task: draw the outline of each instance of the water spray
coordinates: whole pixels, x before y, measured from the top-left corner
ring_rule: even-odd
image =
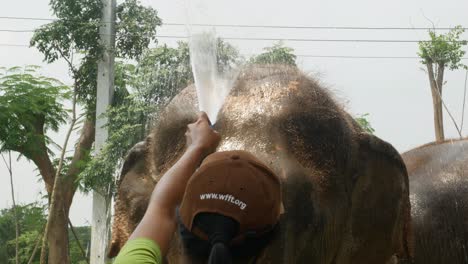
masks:
[[[209,33],[205,33],[195,34],[190,37],[189,48],[190,46],[190,57],[193,75],[194,77],[198,100],[199,110],[207,113],[212,127],[214,126],[217,120],[217,115],[225,99],[229,92],[233,82],[233,75],[230,79],[223,75],[218,71],[217,56],[217,40],[214,33]]]

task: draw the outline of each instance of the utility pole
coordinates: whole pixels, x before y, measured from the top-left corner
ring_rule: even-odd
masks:
[[[115,38],[115,19],[116,0],[101,0],[103,5],[102,8],[102,17],[99,31],[100,35],[101,43],[105,48],[102,59],[98,63],[97,91],[96,118],[95,149],[99,152],[107,139],[108,135],[107,128],[103,127],[107,124],[107,119],[102,115],[111,103],[113,95],[114,85],[114,60]],[[100,192],[94,191],[93,196],[92,227],[90,264],[105,264],[106,260],[107,244],[110,236],[111,203],[111,196],[108,190],[100,190]]]

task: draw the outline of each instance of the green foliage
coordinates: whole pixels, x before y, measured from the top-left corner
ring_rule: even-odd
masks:
[[[457,26],[445,34],[438,34],[433,30],[429,30],[430,41],[419,42],[419,50],[418,54],[422,59],[422,64],[428,64],[433,63],[440,64],[444,66],[448,66],[451,71],[460,68],[467,69],[467,66],[462,63],[461,60],[465,53],[462,47],[467,45],[467,41],[459,39],[464,30],[461,26]]]
[[[118,105],[123,104],[127,96],[131,95],[127,87],[131,87],[131,83],[133,82],[133,76],[135,72],[135,66],[132,64],[128,64],[118,61],[116,61],[114,69],[114,78],[115,76],[114,85],[114,89],[113,100],[112,105],[114,106]]]
[[[76,264],[86,264],[84,257],[72,232],[70,228],[68,233],[70,248],[70,257],[71,263]],[[74,230],[85,253],[88,246],[91,242],[91,227],[89,226],[83,226],[79,227],[74,227]]]
[[[0,151],[9,150],[17,151],[29,158],[33,156],[38,149],[39,142],[52,143],[54,142],[44,134],[49,130],[57,131],[60,125],[66,123],[68,116],[68,112],[62,103],[70,98],[70,92],[68,87],[64,85],[58,80],[40,75],[37,71],[39,67],[31,66],[27,66],[23,68],[17,67],[8,69],[3,71],[0,76],[0,125]]]
[[[287,47],[283,46],[281,42],[275,44],[271,47],[264,48],[265,52],[251,58],[250,63],[259,64],[283,64],[287,65],[296,66],[296,56],[294,53],[294,49]]]
[[[108,190],[109,185],[113,188],[113,180],[118,168],[129,149],[146,136],[159,111],[178,93],[190,83],[193,82],[193,78],[190,63],[188,44],[180,41],[175,49],[165,45],[152,49],[146,50],[140,58],[137,66],[126,64],[121,64],[117,67],[115,85],[129,93],[118,104],[114,104],[106,113],[109,119],[109,138],[99,155],[89,160],[86,168],[80,175],[80,186],[82,191],[99,190]],[[239,63],[238,51],[228,43],[218,40],[218,63],[220,72],[226,72]]]
[[[20,229],[19,244],[19,249],[20,263],[27,263],[39,238],[42,234],[46,222],[45,207],[36,203],[22,205],[18,205],[17,208]],[[0,263],[15,263],[15,225],[13,208],[0,210]],[[70,251],[71,263],[85,263],[81,252],[70,229],[69,228]],[[82,246],[86,251],[86,246],[90,243],[91,229],[88,225],[81,227],[75,227],[75,230]],[[41,243],[39,243],[37,253],[33,261],[34,264],[39,264],[39,255]]]
[[[186,87],[191,82],[193,82],[193,75],[190,62],[189,45],[185,42],[178,42],[177,48],[172,48],[164,45],[154,49],[150,49],[145,52],[139,61],[136,71],[137,76],[133,85],[138,91],[141,98],[147,102],[158,106],[163,105],[173,98],[181,89]],[[227,73],[240,64],[242,60],[237,49],[228,43],[218,38],[217,41],[217,59],[218,71],[221,73]]]
[[[21,231],[38,231],[44,226],[45,222],[44,206],[37,203],[30,203],[32,204],[20,205],[16,206],[17,210],[20,228]],[[0,236],[2,242],[6,241],[2,239],[9,238],[7,240],[14,239],[15,235],[14,220],[14,211],[12,207],[7,209],[2,209],[0,212]]]
[[[243,63],[244,63],[244,59],[239,52],[235,47],[219,38],[217,40],[217,58],[218,72],[222,74],[224,73],[228,73],[234,69],[238,67]],[[192,72],[191,75],[192,77]]]
[[[33,251],[38,239],[40,238],[40,231],[33,230],[35,231],[28,231],[21,234],[18,239],[19,243],[19,263],[27,263],[32,255]],[[11,254],[8,263],[15,264],[15,256],[14,252],[15,248],[15,238],[7,242],[6,246]],[[34,258],[32,263],[36,264],[40,264],[39,258],[39,254],[36,254]],[[38,246],[38,250],[40,250],[40,243]]]
[[[72,161],[72,157],[64,157],[63,164],[62,162],[62,167],[60,173],[61,176],[65,176],[67,174],[70,167],[71,161]],[[56,158],[52,160],[52,163],[53,167],[57,168],[59,164],[60,160],[59,158]]]
[[[147,50],[143,55],[136,68],[135,77],[133,85],[137,91],[139,99],[156,106],[163,104],[169,100],[174,96],[193,79],[191,70],[188,45],[184,42],[179,42],[177,48],[172,48],[165,45],[152,49]]]
[[[44,206],[39,205],[35,203],[24,205],[23,206],[19,205],[17,208],[20,230],[19,243],[20,263],[27,263],[30,257],[40,232],[42,232],[45,222]],[[0,260],[8,260],[8,263],[14,263],[15,251],[15,221],[13,208],[8,209],[4,209],[0,211]],[[38,262],[33,262],[38,264],[39,256],[36,256]]]
[[[152,109],[149,105],[137,99],[133,96],[128,96],[124,104],[112,107],[108,110],[107,115],[110,121],[108,127],[110,133],[106,143],[99,155],[93,158],[89,157],[85,168],[80,174],[79,179],[80,189],[85,192],[92,190],[103,191],[107,192],[109,188],[113,189],[113,178],[119,165],[126,153],[130,148],[144,137],[145,133],[145,125]]]
[[[140,5],[138,0],[127,0],[117,6],[116,13],[117,18],[116,31],[116,43],[117,57],[126,58],[137,59],[149,45],[151,41],[156,41],[156,27],[161,25],[161,21],[157,14],[156,10],[155,10],[150,7],[145,7]]]
[[[85,104],[89,112],[93,112],[95,108],[97,81],[97,63],[103,54],[104,48],[100,43],[99,27],[101,24],[101,0],[51,0],[50,5],[54,15],[59,19],[37,29],[31,41],[31,46],[35,46],[44,56],[45,61],[50,63],[62,58],[68,61],[71,73],[74,79],[79,101]],[[116,9],[116,40],[115,55],[124,58],[137,59],[147,47],[151,41],[155,41],[156,27],[162,24],[154,9],[141,6],[137,0],[124,0]],[[78,66],[73,65],[73,58],[75,53],[81,53],[81,60]],[[111,23],[108,21],[103,21],[102,23]]]
[[[113,178],[124,156],[131,147],[144,138],[148,131],[151,121],[159,108],[164,105],[183,88],[187,85],[191,78],[191,74],[188,53],[188,48],[186,44],[180,43],[176,50],[165,45],[145,51],[139,61],[138,66],[120,64],[116,76],[116,87],[120,86],[121,90],[125,90],[129,93],[118,103],[109,108],[106,114],[109,119],[108,127],[109,131],[109,138],[99,155],[89,160],[86,168],[80,175],[80,186],[82,191],[99,190],[107,190],[110,185],[113,190]]]
[[[375,129],[373,128],[368,120],[368,118],[369,114],[367,113],[365,114],[363,114],[356,118],[355,119],[359,125],[360,125],[362,129],[368,133],[373,134],[375,131]]]

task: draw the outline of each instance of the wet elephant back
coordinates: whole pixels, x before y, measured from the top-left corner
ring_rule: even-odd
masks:
[[[410,196],[412,208],[412,218],[415,241],[415,263],[468,263],[468,143],[468,139],[448,141],[440,144],[429,144],[404,153],[403,157],[408,167],[410,186]]]

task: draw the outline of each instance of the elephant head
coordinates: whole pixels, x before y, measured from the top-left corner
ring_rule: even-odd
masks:
[[[397,151],[389,144],[372,135],[365,133],[349,114],[333,99],[332,95],[315,80],[305,75],[293,67],[267,65],[263,66],[250,66],[242,71],[220,110],[215,127],[223,137],[218,150],[242,149],[253,153],[279,175],[282,181],[283,202],[285,210],[274,238],[261,252],[249,259],[237,259],[235,263],[331,263],[388,263],[410,258],[410,209],[406,168]],[[187,124],[196,119],[197,107],[195,87],[189,86],[176,96],[161,115],[151,135],[131,151],[126,162],[119,182],[110,255],[115,255],[122,246],[144,213],[152,189],[164,172],[174,164],[184,150],[184,134]],[[177,235],[167,258],[170,263],[199,263],[185,254]]]
[[[428,144],[406,152],[402,156],[408,168],[410,188],[410,197],[412,212],[413,233],[415,241],[414,247],[414,259],[416,264],[449,263],[468,263],[468,139],[462,140],[449,140],[444,142]]]

